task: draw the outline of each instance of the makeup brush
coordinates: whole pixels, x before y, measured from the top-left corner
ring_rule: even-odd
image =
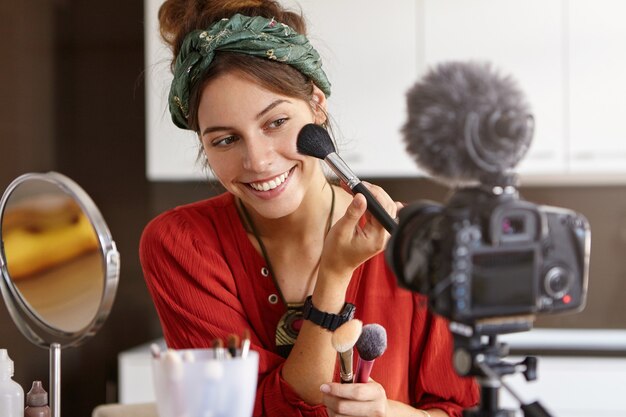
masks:
[[[338,358],[340,362],[340,375],[342,383],[352,383],[354,375],[353,372],[353,348],[360,335],[363,326],[362,321],[356,319],[352,319],[338,327],[333,333],[331,338],[331,342],[334,348],[338,353]]]
[[[241,344],[241,356],[244,360],[247,357],[250,349],[251,340],[250,339],[250,332],[248,329],[244,329],[244,332]]]
[[[163,355],[162,353],[163,363],[163,368],[165,371],[165,373],[170,380],[179,381],[183,380],[184,371],[182,363],[183,363],[182,359],[178,351],[173,349],[167,349]]]
[[[224,360],[226,355],[226,351],[224,347],[224,343],[222,339],[218,338],[214,338],[212,342],[212,346],[214,351],[214,358],[218,360]]]
[[[161,357],[161,350],[158,344],[154,343],[153,342],[150,346],[150,350],[153,358],[158,359]]]
[[[227,338],[227,345],[228,351],[233,358],[237,356],[237,351],[239,343],[239,336],[235,334],[229,334]]]
[[[364,325],[360,336],[356,343],[356,347],[359,355],[355,378],[355,382],[360,383],[367,383],[375,360],[383,354],[387,347],[387,336],[385,328],[378,323]]]
[[[353,193],[360,193],[365,196],[367,203],[367,208],[380,224],[390,233],[397,227],[397,223],[386,211],[367,188],[354,173],[337,153],[331,138],[326,129],[316,124],[307,124],[301,130],[298,135],[297,142],[297,149],[299,153],[324,160],[340,179],[347,184]]]

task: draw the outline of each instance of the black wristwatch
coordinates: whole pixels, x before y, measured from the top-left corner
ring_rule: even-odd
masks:
[[[353,318],[356,308],[354,304],[346,303],[345,304],[342,310],[339,314],[334,314],[321,311],[314,306],[312,302],[312,296],[308,296],[305,301],[303,309],[303,318],[312,322],[321,327],[332,331],[336,330],[339,326]]]

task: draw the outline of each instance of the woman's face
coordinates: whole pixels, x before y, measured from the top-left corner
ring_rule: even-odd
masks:
[[[311,185],[322,184],[325,179],[318,160],[298,153],[296,147],[297,134],[305,124],[322,122],[326,119],[321,110],[312,110],[326,104],[324,94],[316,88],[313,99],[321,106],[313,106],[305,101],[266,90],[253,81],[237,73],[227,73],[212,80],[205,86],[199,103],[198,116],[200,138],[210,167],[225,188],[265,218],[278,218],[291,214],[299,207]]]

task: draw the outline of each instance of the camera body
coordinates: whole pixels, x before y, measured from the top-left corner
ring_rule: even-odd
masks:
[[[427,295],[431,310],[456,322],[472,324],[481,319],[582,310],[586,300],[590,246],[590,230],[588,222],[581,214],[566,209],[536,205],[520,199],[515,186],[489,187],[485,185],[457,190],[444,206],[426,201],[419,201],[401,209],[398,227],[387,248],[387,260],[397,277],[400,286]]]

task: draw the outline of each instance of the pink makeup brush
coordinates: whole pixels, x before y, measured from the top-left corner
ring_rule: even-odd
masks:
[[[338,327],[333,333],[331,338],[331,342],[334,348],[338,353],[338,358],[340,362],[340,375],[342,383],[353,383],[353,348],[359,337],[360,336],[363,325],[361,321],[357,319],[352,319]]]
[[[359,355],[356,372],[355,383],[364,383],[368,382],[369,378],[375,359],[381,356],[387,348],[387,336],[385,328],[379,324],[374,323],[363,326],[361,334],[356,343],[356,347]]]

